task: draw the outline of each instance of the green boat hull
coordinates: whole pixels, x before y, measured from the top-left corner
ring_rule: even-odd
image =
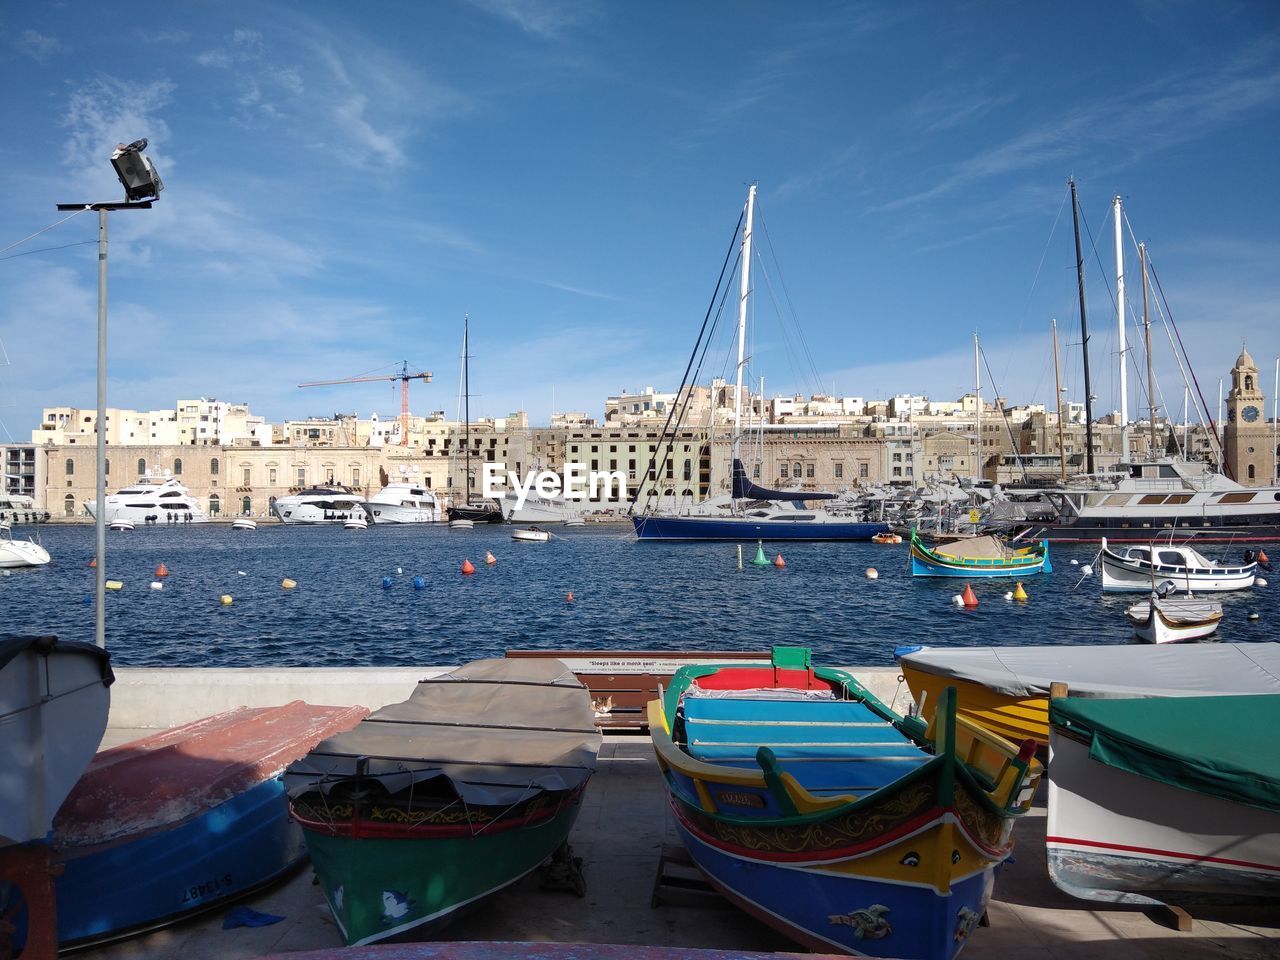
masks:
[[[330,908],[349,945],[362,945],[381,941],[429,939],[461,911],[526,875],[546,860],[567,837],[580,808],[580,795],[551,817],[533,825],[455,837],[354,837],[322,829],[305,828],[305,835],[312,863]]]

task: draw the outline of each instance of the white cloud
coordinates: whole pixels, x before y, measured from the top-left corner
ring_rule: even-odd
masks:
[[[48,36],[28,28],[20,33],[14,43],[15,47],[22,53],[41,63],[46,63],[55,55],[64,51],[66,47],[56,38]]]

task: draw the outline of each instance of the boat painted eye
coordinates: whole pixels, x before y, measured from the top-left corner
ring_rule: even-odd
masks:
[[[921,859],[918,853],[914,851],[910,851],[900,861],[901,864],[912,868],[917,867],[920,863]]]
[[[961,858],[958,850],[953,850],[951,857],[952,864],[955,864],[959,862]]]

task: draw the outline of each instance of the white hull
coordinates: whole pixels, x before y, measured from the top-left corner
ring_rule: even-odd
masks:
[[[43,547],[30,540],[14,540],[7,525],[0,529],[0,568],[17,568],[50,564],[51,557]]]
[[[456,530],[474,530],[474,522],[468,519],[457,519],[455,520],[449,521],[449,528]]]
[[[365,520],[364,501],[349,491],[315,489],[280,498],[272,505],[272,510],[280,521],[287,524],[341,524],[352,519]]]
[[[1217,630],[1223,615],[1222,604],[1216,601],[1203,601],[1186,598],[1166,598],[1139,602],[1126,609],[1126,616],[1139,638],[1150,643],[1167,643],[1193,641],[1210,635]]]
[[[504,520],[509,523],[562,523],[570,520],[582,518],[586,514],[600,508],[598,505],[585,501],[567,501],[562,498],[545,498],[532,493],[517,507],[518,498],[515,493],[508,491],[498,501]]]
[[[363,508],[370,522],[377,524],[439,523],[443,518],[439,503],[434,495],[422,486],[408,483],[395,483],[387,486],[364,504]]]
[[[1047,851],[1050,876],[1057,887],[1082,899],[1149,905],[1169,899],[1178,901],[1218,897],[1280,896],[1280,814],[1179,788],[1105,765],[1089,758],[1089,747],[1063,734],[1055,726],[1050,733]]]
[[[363,518],[353,518],[345,521],[343,524],[344,529],[353,530],[362,530],[367,529],[369,525],[368,521]]]
[[[1178,592],[1222,592],[1246,589],[1254,585],[1257,563],[1235,565],[1214,563],[1189,547],[1155,546],[1128,547],[1118,551],[1109,549],[1104,539],[1101,552],[1102,583],[1104,592],[1147,592],[1165,581],[1172,582]],[[1154,551],[1155,563],[1150,559]]]
[[[107,524],[122,521],[138,525],[147,524],[202,523],[207,521],[207,516],[185,487],[172,477],[163,478],[146,476],[135,484],[105,498],[104,517]],[[97,500],[87,500],[84,505],[92,517],[97,517]]]
[[[250,519],[245,519],[241,518],[232,522],[230,529],[240,531],[252,531],[256,530],[257,526],[256,522]]]
[[[513,540],[527,542],[548,542],[550,538],[549,532],[538,530],[513,530],[511,536]]]

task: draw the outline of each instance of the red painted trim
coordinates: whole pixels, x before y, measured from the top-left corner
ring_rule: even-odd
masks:
[[[1056,836],[1046,836],[1046,843],[1057,843],[1148,854],[1194,861],[1217,863],[1270,871],[1280,873],[1280,865],[1265,864],[1248,861],[1185,853],[1159,849]]]

